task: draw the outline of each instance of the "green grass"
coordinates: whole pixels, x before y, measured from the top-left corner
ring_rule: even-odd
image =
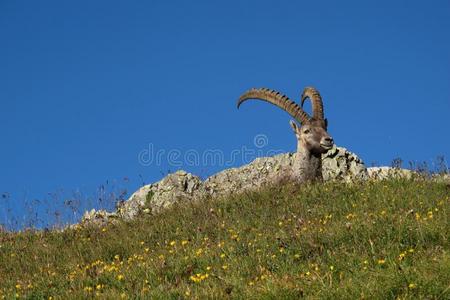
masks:
[[[201,202],[179,205],[154,216],[144,216],[133,222],[116,224],[101,228],[79,228],[64,231],[0,233],[0,298],[12,299],[16,297],[33,299],[104,298],[163,299],[198,298],[271,299],[355,299],[359,298],[380,299],[450,299],[449,209],[450,187],[443,184],[424,181],[390,180],[353,185],[338,183],[314,184],[299,187],[287,185],[223,199],[207,199]]]

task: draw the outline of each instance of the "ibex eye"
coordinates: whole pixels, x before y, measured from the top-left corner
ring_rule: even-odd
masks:
[[[306,134],[310,133],[310,130],[308,129],[303,132]]]

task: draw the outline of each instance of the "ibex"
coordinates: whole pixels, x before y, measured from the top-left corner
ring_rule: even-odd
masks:
[[[286,96],[276,91],[264,88],[252,89],[244,93],[239,99],[237,103],[238,109],[244,101],[251,99],[255,99],[268,102],[282,109],[291,115],[301,126],[291,119],[290,124],[297,138],[297,149],[294,159],[293,168],[288,176],[298,182],[322,180],[322,172],[321,155],[333,147],[333,140],[327,131],[327,127],[328,123],[324,116],[322,99],[318,91],[312,87],[306,87],[301,96],[301,106],[291,100]],[[303,109],[303,104],[307,98],[311,99],[313,116],[311,118]]]

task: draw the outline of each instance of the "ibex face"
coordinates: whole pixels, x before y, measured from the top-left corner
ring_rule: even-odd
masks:
[[[298,152],[301,149],[315,156],[318,156],[326,152],[333,147],[333,140],[326,130],[326,126],[324,126],[323,122],[317,121],[313,121],[300,127],[298,126],[296,122],[291,120],[290,124],[296,136],[298,143]]]

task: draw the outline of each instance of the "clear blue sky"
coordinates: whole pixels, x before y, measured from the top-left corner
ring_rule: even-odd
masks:
[[[432,161],[439,155],[450,157],[449,119],[450,115],[450,1],[428,1],[7,1],[0,2],[0,193],[7,193],[11,210],[21,218],[24,200],[47,199],[56,191],[94,193],[99,185],[129,178],[127,187],[131,192],[141,184],[159,180],[163,174],[181,168],[205,176],[225,168],[219,165],[175,166],[165,163],[146,166],[139,162],[138,155],[152,143],[155,150],[179,149],[183,153],[192,149],[201,153],[208,149],[219,149],[226,155],[244,146],[252,148],[254,135],[265,134],[269,143],[266,148],[294,151],[296,144],[285,113],[265,103],[248,102],[238,111],[234,105],[240,94],[251,87],[267,87],[279,90],[297,101],[304,86],[313,85],[321,91],[330,125],[329,130],[337,144],[357,153],[367,164],[389,164],[393,158],[400,157],[405,161]]]

